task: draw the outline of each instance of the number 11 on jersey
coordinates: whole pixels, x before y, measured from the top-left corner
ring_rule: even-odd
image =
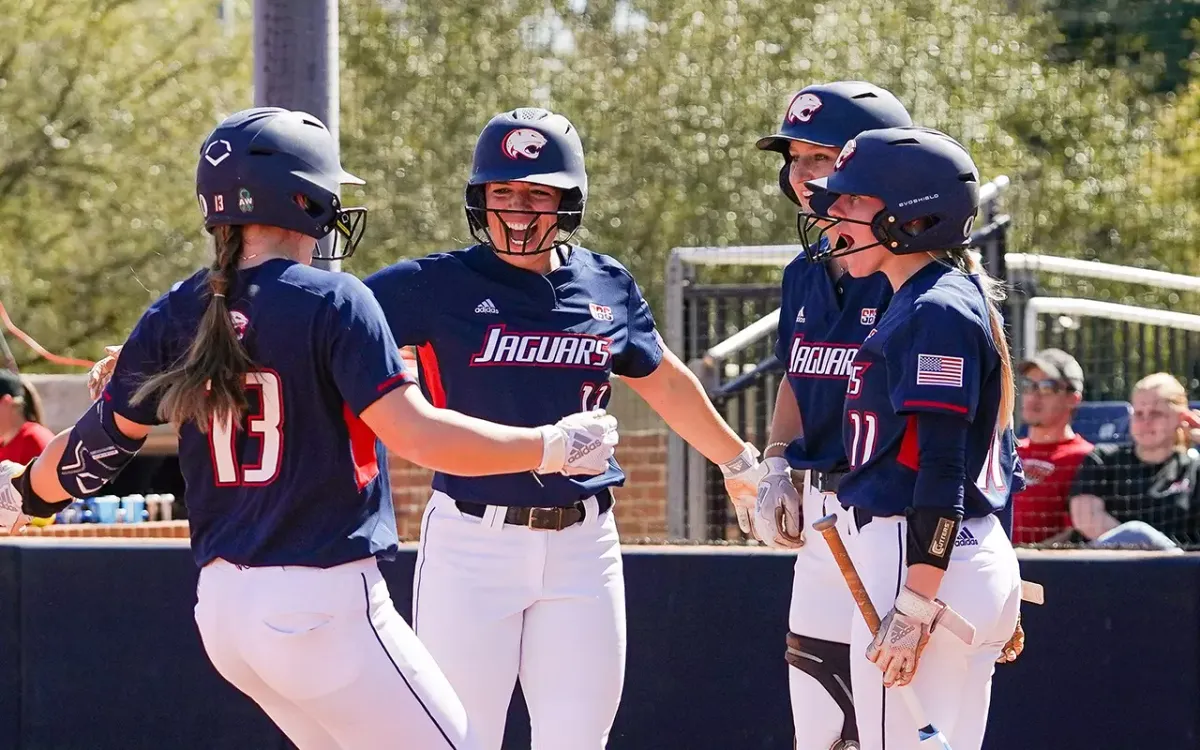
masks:
[[[847,415],[852,431],[852,442],[850,448],[849,462],[851,468],[855,468],[869,461],[875,450],[878,436],[877,431],[878,418],[874,413],[855,410],[848,410]]]
[[[581,411],[585,412],[600,409],[603,401],[610,389],[610,383],[584,383],[581,389]]]

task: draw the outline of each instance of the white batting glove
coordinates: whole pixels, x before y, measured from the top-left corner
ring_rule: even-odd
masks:
[[[793,549],[803,546],[804,538],[802,500],[791,479],[791,469],[785,457],[772,457],[765,460],[766,476],[758,483],[754,524],[760,539],[769,547]]]
[[[543,440],[543,457],[536,473],[561,473],[565,475],[598,475],[605,471],[619,441],[616,418],[599,409],[591,411],[575,413],[563,418],[555,424],[539,427]]]
[[[20,494],[13,484],[14,478],[20,475],[25,469],[24,465],[10,461],[1,461],[0,466],[0,535],[14,534],[20,531],[28,521],[27,517],[22,513],[22,499]]]
[[[95,363],[89,371],[87,383],[91,400],[95,401],[100,397],[112,376],[122,346],[105,346],[107,356]]]
[[[747,442],[743,451],[736,457],[728,462],[720,465],[726,488],[736,512],[739,527],[744,534],[757,538],[753,523],[753,518],[756,504],[757,484],[765,475],[765,466],[758,461],[759,451]]]
[[[921,653],[928,641],[933,624],[946,607],[942,602],[925,598],[905,586],[901,590],[892,609],[881,621],[880,627],[866,653],[867,658],[878,666],[883,673],[883,683],[887,687],[908,685],[914,677]]]

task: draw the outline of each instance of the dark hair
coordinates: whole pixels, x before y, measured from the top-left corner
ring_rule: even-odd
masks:
[[[23,388],[22,401],[24,420],[40,424],[44,424],[44,411],[42,401],[39,394],[30,381],[26,377],[21,377],[21,384]]]
[[[138,388],[131,401],[135,404],[162,390],[157,414],[164,421],[177,425],[191,421],[202,432],[206,432],[214,418],[226,418],[236,424],[248,408],[245,392],[245,377],[252,365],[250,357],[241,344],[231,318],[226,298],[234,283],[238,265],[243,253],[243,234],[241,225],[220,225],[213,228],[215,253],[207,278],[211,297],[187,353],[168,371],[151,377]]]
[[[1001,400],[998,418],[998,427],[1001,431],[1012,425],[1015,400],[1015,382],[1013,365],[1004,327],[1003,318],[997,303],[1005,298],[1005,290],[998,280],[990,276],[974,254],[966,248],[955,248],[945,252],[944,261],[954,268],[966,274],[978,276],[986,299],[991,331],[1000,359],[1002,374],[1002,386]]]

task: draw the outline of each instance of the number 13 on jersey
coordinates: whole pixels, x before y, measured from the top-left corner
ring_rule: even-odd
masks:
[[[281,462],[283,413],[282,408],[282,389],[278,374],[270,370],[247,373],[245,383],[251,403],[251,413],[243,420],[246,436],[256,438],[259,445],[259,454],[256,460],[249,462],[240,462],[237,450],[237,432],[230,419],[215,419],[209,432],[209,438],[216,486],[260,486],[270,484],[277,477]]]

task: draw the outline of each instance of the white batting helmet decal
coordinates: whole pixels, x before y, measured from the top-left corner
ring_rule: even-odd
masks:
[[[542,149],[547,143],[547,139],[541,132],[528,128],[520,128],[511,131],[503,138],[501,146],[504,153],[510,159],[526,158],[533,160],[539,157]]]
[[[834,167],[835,171],[841,170],[849,159],[856,153],[856,141],[853,138],[846,143],[836,159]]]
[[[823,105],[819,97],[812,93],[801,92],[795,95],[789,105],[786,116],[786,120],[790,125],[799,122],[806,123],[810,121],[817,111],[821,109]]]

